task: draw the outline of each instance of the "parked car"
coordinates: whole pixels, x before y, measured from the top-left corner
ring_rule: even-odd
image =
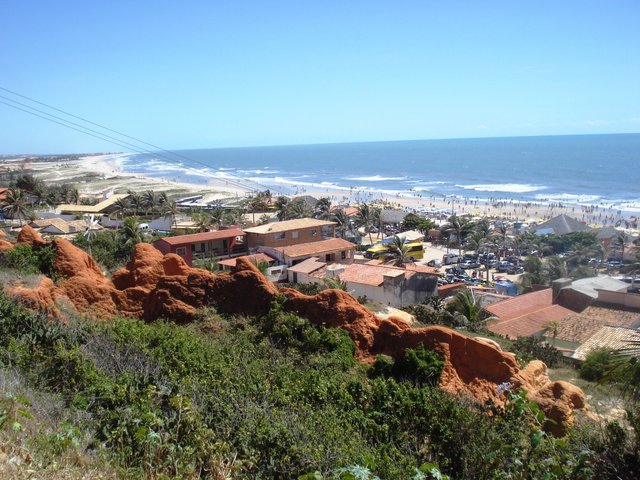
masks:
[[[427,262],[427,266],[438,268],[442,266],[442,261],[438,259],[433,259]]]
[[[451,264],[455,264],[459,263],[461,257],[457,254],[452,253],[448,253],[448,254],[443,255],[443,264],[447,265]]]
[[[463,269],[472,269],[479,268],[480,264],[477,262],[469,260],[468,260],[459,264],[458,266]]]
[[[520,266],[512,265],[512,266],[507,268],[506,271],[507,274],[511,274],[512,275],[516,274],[520,274],[524,273],[524,268]]]
[[[496,264],[495,268],[497,272],[502,273],[506,273],[508,269],[514,266],[512,263],[505,261],[501,261]]]

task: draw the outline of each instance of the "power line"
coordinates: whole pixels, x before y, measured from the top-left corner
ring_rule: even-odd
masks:
[[[63,126],[79,132],[128,149],[133,149],[136,153],[141,154],[146,153],[168,161],[169,163],[176,164],[176,160],[167,157],[159,152],[151,151],[143,147],[95,130],[28,105],[4,96],[0,95],[0,97],[29,109],[33,111],[27,111],[14,105],[4,102],[0,102],[11,107]],[[63,114],[90,124],[143,144],[148,145],[161,151],[182,159],[190,163],[209,169],[210,166],[198,161],[178,153],[170,151],[158,146],[118,131],[55,107],[45,103],[0,86],[0,89],[7,92]],[[247,183],[244,179],[231,174],[228,176],[220,177],[213,173],[209,173],[210,177],[222,180],[229,184],[250,190],[255,190],[250,183],[266,189],[266,187],[256,182]],[[193,167],[180,165],[187,171],[198,171]],[[33,112],[34,110],[42,115]],[[41,116],[46,115],[51,118]]]

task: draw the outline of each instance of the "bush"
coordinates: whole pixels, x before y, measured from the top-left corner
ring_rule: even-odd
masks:
[[[589,353],[580,368],[579,374],[581,378],[590,381],[600,381],[610,369],[611,365],[611,349],[602,348],[600,349],[596,349],[590,352]]]
[[[527,363],[534,359],[542,360],[548,367],[555,367],[562,360],[562,355],[558,350],[551,346],[544,344],[541,338],[532,336],[530,337],[520,337],[513,343],[512,352],[516,354],[523,363]]]
[[[55,249],[52,244],[41,247],[33,248],[30,245],[18,244],[11,249],[5,252],[0,255],[0,266],[4,268],[14,269],[21,273],[32,274],[42,273],[49,276],[53,276],[54,272],[53,264],[55,257]]]
[[[439,354],[434,351],[426,349],[424,345],[420,345],[415,349],[406,349],[403,356],[395,362],[392,357],[385,355],[378,355],[375,362],[370,371],[371,376],[393,377],[398,380],[408,380],[417,385],[436,386],[439,382],[441,373],[444,366],[444,361]]]

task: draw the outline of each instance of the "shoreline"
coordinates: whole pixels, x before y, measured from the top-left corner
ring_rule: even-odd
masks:
[[[316,198],[329,197],[334,205],[351,206],[362,202],[403,209],[427,215],[439,213],[445,215],[453,211],[460,215],[484,216],[528,223],[544,221],[563,213],[591,226],[613,226],[636,233],[638,228],[629,228],[637,224],[640,211],[619,209],[616,205],[586,204],[563,202],[530,201],[494,195],[488,197],[439,194],[433,191],[401,191],[377,190],[371,187],[345,187],[325,182],[321,183],[302,182],[297,186],[289,180],[289,196],[310,195]],[[170,178],[126,171],[123,165],[128,153],[110,154],[89,155],[75,159],[38,162],[36,157],[25,161],[24,157],[0,160],[2,166],[19,165],[34,172],[39,179],[59,183],[74,183],[81,194],[95,196],[109,192],[143,191],[147,190],[162,191],[177,195],[189,195],[202,194],[205,202],[221,199],[245,197],[255,190],[251,184],[258,185],[251,177],[246,179],[223,173],[202,174],[207,183],[193,183],[179,178],[180,169],[173,170],[179,175]],[[272,191],[280,193],[275,187]]]

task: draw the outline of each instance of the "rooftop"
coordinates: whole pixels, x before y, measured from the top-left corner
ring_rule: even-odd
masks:
[[[564,307],[552,303],[552,289],[549,288],[529,293],[491,304],[484,308],[487,312],[497,318],[486,322],[487,329],[494,333],[515,339],[519,337],[533,335],[544,331],[550,322],[561,322],[575,312]]]
[[[576,280],[575,280],[568,286],[564,288],[572,289],[591,297],[594,299],[598,298],[598,290],[618,291],[622,291],[626,292],[629,285],[621,280],[617,280],[608,276],[603,276],[599,277],[592,277]]]
[[[275,259],[263,253],[257,253],[259,254],[254,254],[240,257],[236,257],[217,261],[218,265],[221,265],[231,267],[235,267],[237,262],[238,258],[245,258],[251,261],[257,262],[261,261],[269,263],[269,264],[275,262]]]
[[[300,219],[290,220],[265,224],[256,227],[248,228],[244,230],[247,233],[263,234],[284,232],[288,231],[314,227],[319,227],[336,224],[336,222],[327,221],[310,218],[304,218]]]
[[[45,229],[52,226],[64,234],[83,232],[87,229],[87,223],[82,220],[78,220],[66,221],[60,218],[51,218],[49,219],[36,220],[30,224],[30,225],[36,228]],[[96,225],[91,228],[97,230],[101,230],[104,228],[100,225]]]
[[[573,352],[572,358],[584,361],[589,353],[594,350],[604,348],[615,350],[623,349],[632,346],[632,342],[636,342],[640,341],[640,331],[636,329],[610,326],[603,326],[598,330]]]
[[[62,204],[57,206],[55,210],[62,212],[87,213],[94,213],[92,214],[103,213],[108,208],[114,205],[118,200],[127,198],[130,194],[114,194],[95,205]]]
[[[338,238],[331,238],[329,239],[289,246],[285,247],[277,247],[276,249],[290,258],[306,257],[339,250],[354,249],[355,245],[345,240]]]
[[[310,274],[311,273],[326,267],[327,263],[319,261],[318,257],[311,257],[295,265],[288,268],[288,272],[289,271],[296,273]]]
[[[611,326],[629,328],[636,328],[640,326],[640,312],[620,307],[616,307],[609,305],[602,305],[596,304],[588,307],[580,313],[572,313],[559,327],[556,337],[558,339],[574,343],[581,343],[586,341],[600,329],[604,326]]]
[[[245,235],[242,230],[235,228],[220,230],[208,232],[168,237],[164,237],[156,241],[159,242],[163,241],[173,246],[188,244],[199,242],[203,242],[221,239],[231,238]]]
[[[575,219],[564,214],[561,214],[541,224],[536,227],[536,233],[541,234],[548,234],[552,233],[556,235],[564,235],[570,233],[577,232],[590,231],[591,228],[585,224]]]

